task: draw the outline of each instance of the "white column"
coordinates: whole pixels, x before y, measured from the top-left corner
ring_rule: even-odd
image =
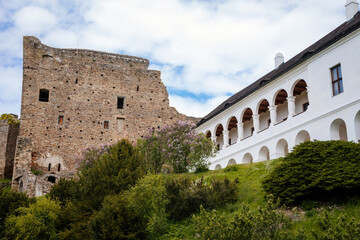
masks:
[[[253,114],[253,119],[254,131],[254,135],[256,135],[259,130],[259,114]]]
[[[277,111],[277,105],[271,105],[268,107],[270,112],[271,126],[274,126],[277,122],[277,114],[276,109]]]
[[[244,138],[244,132],[243,125],[245,125],[241,122],[237,124],[238,128],[238,142]]]
[[[224,130],[223,133],[224,147],[230,146],[229,145],[229,131],[228,130]]]
[[[296,97],[294,96],[289,96],[288,98],[287,96],[288,106],[288,118],[292,118],[295,114],[295,101]]]

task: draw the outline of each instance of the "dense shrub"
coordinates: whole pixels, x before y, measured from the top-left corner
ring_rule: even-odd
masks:
[[[192,180],[188,178],[180,177],[178,178],[168,178],[165,184],[167,197],[169,201],[166,205],[166,209],[170,219],[179,220],[183,219],[189,216],[193,213],[198,212],[201,205],[205,208],[209,208],[210,209],[223,206],[227,203],[231,203],[238,200],[238,196],[237,179],[233,181],[226,178],[224,179],[212,179],[206,184],[203,178],[202,179]]]
[[[297,203],[304,199],[314,199],[334,197],[342,197],[354,192],[360,191],[360,145],[355,143],[342,141],[315,141],[313,142],[305,142],[295,147],[293,151],[279,163],[275,167],[263,181],[263,186],[266,192],[273,195],[283,203],[288,204],[292,204]]]
[[[128,200],[122,193],[115,195],[106,197],[103,204],[102,208],[92,216],[90,223],[91,235],[92,239],[144,239],[146,226],[145,225],[144,217],[139,214],[130,204]]]
[[[185,122],[180,121],[171,126],[166,126],[160,129],[152,130],[143,140],[139,140],[138,145],[145,158],[149,168],[153,173],[167,172],[182,173],[192,170],[203,171],[207,170],[209,164],[208,159],[214,154],[215,148],[215,144],[203,134],[197,133],[195,129],[195,125]]]
[[[239,211],[232,214],[224,212],[220,212],[215,210],[211,211],[207,211],[203,208],[201,208],[200,214],[193,217],[194,224],[196,232],[200,237],[201,239],[234,240],[245,239],[243,240],[262,239],[287,239],[282,232],[290,226],[290,221],[280,211],[275,209],[271,201],[264,207],[260,207],[255,211],[250,211],[248,205],[242,205]]]
[[[37,240],[46,239],[58,239],[57,234],[57,224],[59,223],[60,209],[60,205],[56,202],[45,198],[40,200],[33,204],[30,204],[29,207],[21,207],[16,210],[16,215],[11,215],[7,218],[5,223],[6,229],[6,239],[32,239]]]
[[[78,197],[78,194],[77,181],[73,180],[74,179],[69,180],[62,178],[61,178],[51,189],[49,194],[47,195],[50,199],[60,201],[61,205],[65,205],[67,201],[74,199]]]
[[[28,198],[26,194],[22,193],[15,192],[9,189],[5,188],[4,188],[0,190],[0,237],[3,236],[4,232],[4,223],[8,215],[14,212],[17,208],[21,207],[25,207],[29,206],[30,203],[34,203],[35,199]]]

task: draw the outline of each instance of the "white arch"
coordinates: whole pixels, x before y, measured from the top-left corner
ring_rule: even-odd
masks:
[[[359,144],[360,142],[360,111],[358,111],[356,115],[354,120],[355,122],[355,132],[356,138]]]
[[[208,131],[205,131],[205,136],[208,137],[209,132],[210,134],[210,140],[212,136],[212,132],[210,130],[206,130]]]
[[[270,153],[268,147],[264,146],[260,149],[259,154],[259,156],[258,161],[263,161],[270,160]]]
[[[301,143],[306,141],[310,141],[310,134],[305,130],[301,130],[297,135],[295,141],[295,145],[297,145]]]
[[[290,92],[293,97],[293,93],[296,86],[300,81],[304,81],[306,85],[307,86],[308,86],[307,82],[303,79],[299,79],[295,81],[291,88],[291,91]]]
[[[242,163],[253,163],[253,158],[251,154],[250,153],[246,153],[243,157]]]
[[[234,116],[232,116],[229,118],[228,119],[226,124],[226,128],[224,129],[228,130],[230,122],[232,118],[235,118],[237,122],[239,122],[236,116],[232,115]]]
[[[289,150],[287,141],[285,139],[281,139],[277,142],[276,147],[276,157],[284,157],[288,154]]]
[[[343,119],[338,118],[333,121],[330,126],[330,139],[333,140],[339,140],[348,141],[346,124],[345,123]]]
[[[221,165],[219,164],[218,163],[215,167],[215,171],[216,170],[222,169]]]
[[[225,129],[222,123],[218,123],[215,127],[213,132],[214,132],[215,137],[216,135],[217,130],[220,125],[223,127],[223,131]]]
[[[236,165],[237,164],[235,160],[236,159],[230,159],[228,162],[227,166]]]
[[[257,115],[259,112],[259,108],[261,103],[265,100],[267,101],[269,105],[270,105],[269,101],[265,98],[262,99],[257,103],[256,110]]]
[[[286,92],[287,96],[289,96],[288,92],[283,88],[278,90],[275,92],[275,93],[271,102],[271,105],[277,105],[275,103],[277,96],[278,95],[280,91],[284,90]]]

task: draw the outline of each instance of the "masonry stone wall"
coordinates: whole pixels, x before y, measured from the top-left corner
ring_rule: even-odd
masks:
[[[9,124],[7,120],[0,120],[0,178],[11,178],[12,176],[13,171],[14,159],[16,144],[16,140],[19,133],[19,125],[17,124]],[[18,116],[14,115],[12,115],[16,118]]]
[[[23,80],[20,132],[15,163],[13,182],[13,188],[19,189],[22,182],[21,189],[27,190],[31,196],[44,194],[47,190],[34,192],[35,184],[48,174],[57,178],[61,176],[70,176],[76,172],[77,161],[85,148],[93,146],[98,147],[102,145],[115,143],[125,137],[135,144],[137,139],[147,134],[149,130],[159,128],[164,125],[171,124],[179,120],[189,120],[194,122],[198,119],[190,118],[177,112],[175,108],[169,106],[169,102],[167,90],[161,80],[160,72],[148,69],[149,61],[142,58],[89,50],[71,49],[60,49],[49,47],[43,44],[36,37],[24,37]],[[29,178],[35,178],[31,187],[25,187],[25,175]],[[31,169],[44,172],[41,176],[34,175]]]

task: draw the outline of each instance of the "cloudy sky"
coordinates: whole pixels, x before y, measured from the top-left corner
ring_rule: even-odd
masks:
[[[20,114],[22,71],[22,35],[32,35],[37,37],[45,44],[53,47],[90,49],[137,56],[150,59],[150,68],[162,71],[162,79],[169,92],[170,104],[185,114],[200,117],[205,115],[229,96],[245,87],[274,68],[274,57],[277,52],[282,52],[287,60],[335,28],[346,20],[344,4],[346,0],[189,0],[0,0],[0,112]]]

